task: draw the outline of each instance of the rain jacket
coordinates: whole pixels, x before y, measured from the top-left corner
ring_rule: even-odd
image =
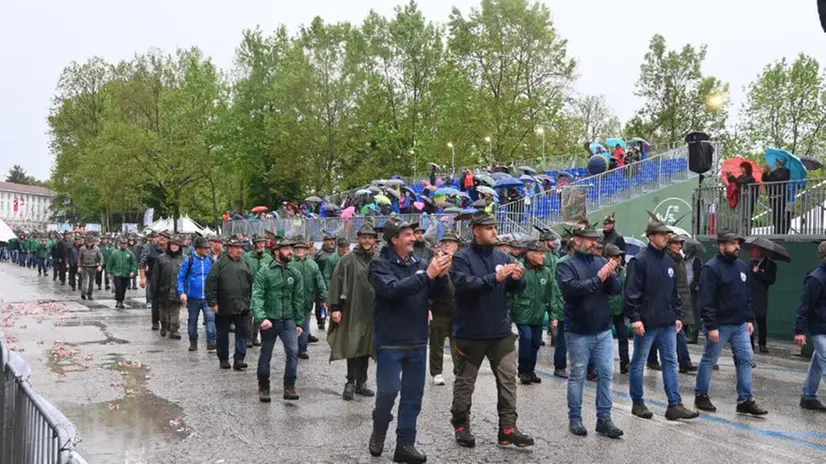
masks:
[[[682,317],[680,300],[677,290],[677,265],[664,250],[658,250],[649,244],[638,253],[628,264],[627,275],[625,285],[625,313],[631,323],[642,321],[647,330],[672,326]]]
[[[331,279],[336,266],[341,260],[343,255],[341,255],[337,252],[329,257],[324,261],[324,266],[322,271],[322,275],[329,290],[330,284]]]
[[[342,312],[342,321],[338,324],[331,324],[328,330],[327,340],[331,348],[330,361],[366,356],[374,356],[374,329],[373,304],[375,296],[374,289],[369,280],[369,267],[374,255],[363,251],[359,246],[344,255],[336,267],[331,279],[328,297],[331,312],[338,310]]]
[[[117,277],[129,277],[129,273],[136,273],[137,276],[138,265],[137,260],[133,253],[127,248],[124,249],[116,248],[109,253],[105,263],[106,268],[108,273]]]
[[[716,330],[722,325],[740,325],[746,322],[754,322],[754,314],[751,293],[748,287],[748,270],[746,264],[741,260],[718,253],[705,264],[701,270],[698,296],[702,321],[706,330]]]
[[[545,251],[545,266],[550,270],[552,278],[552,294],[550,320],[556,320],[560,321],[564,319],[564,301],[562,297],[562,293],[556,278],[556,272],[557,266],[561,258],[558,254],[550,251]]]
[[[44,243],[38,243],[36,251],[37,258],[44,259],[48,258],[51,254],[52,248],[49,242]]]
[[[93,268],[103,264],[103,256],[99,248],[95,244],[91,247],[85,245],[80,248],[78,262],[79,267],[84,268]]]
[[[242,257],[236,260],[226,256],[213,263],[207,278],[207,289],[206,293],[209,307],[219,306],[217,316],[247,314],[250,310],[251,295],[253,279],[251,270],[248,263]]]
[[[323,272],[325,268],[325,264],[328,259],[333,256],[338,255],[336,247],[330,248],[331,249],[326,248],[322,245],[321,249],[317,252],[315,254],[313,258],[319,268]]]
[[[808,274],[804,280],[803,292],[801,296],[801,302],[797,312],[794,329],[796,336],[807,332],[811,335],[826,335],[826,263],[821,263],[818,267]]]
[[[259,324],[267,319],[278,322],[293,319],[298,327],[304,325],[304,293],[302,289],[302,278],[300,272],[290,264],[280,263],[271,259],[267,266],[262,268],[256,273],[252,291],[252,310],[255,320]]]
[[[208,255],[201,257],[196,252],[184,259],[177,277],[177,291],[179,295],[186,294],[188,299],[199,300],[207,300],[207,295],[206,291],[208,276],[214,263],[213,258]]]
[[[605,258],[598,256],[577,252],[573,255],[560,260],[557,266],[557,279],[565,301],[564,316],[565,331],[577,334],[597,334],[611,329],[612,317],[609,301],[610,297],[622,293],[622,284],[616,273],[609,277],[603,282],[598,276],[598,271],[608,262]]]
[[[677,291],[681,304],[681,311],[682,315],[681,320],[684,325],[694,325],[693,297],[688,280],[684,257],[681,253],[673,254],[669,252],[669,256],[673,259],[676,265],[675,271],[676,273],[676,283]]]
[[[620,316],[624,314],[624,296],[625,292],[624,288],[624,284],[626,277],[626,270],[624,267],[617,270],[617,275],[620,280],[623,284],[623,289],[619,294],[615,295],[610,298],[610,303],[611,311],[613,316]]]
[[[302,287],[304,308],[304,312],[312,311],[315,301],[326,302],[328,291],[326,283],[323,278],[322,274],[315,261],[308,255],[303,259],[299,259],[295,255],[293,260],[289,265],[294,268],[301,274],[302,280]]]
[[[254,250],[245,253],[244,258],[248,263],[252,271],[254,278],[257,273],[261,268],[269,266],[269,265],[273,260],[272,256],[265,249],[260,255]]]
[[[169,250],[155,260],[151,275],[151,289],[154,300],[176,302],[180,299],[177,290],[177,278],[183,258],[182,249],[174,253]]]
[[[521,293],[510,294],[510,313],[513,324],[522,325],[532,325],[541,326],[544,321],[545,314],[551,315],[552,311],[553,289],[553,279],[550,269],[543,265],[536,268],[525,262],[525,276],[524,274],[525,288]]]

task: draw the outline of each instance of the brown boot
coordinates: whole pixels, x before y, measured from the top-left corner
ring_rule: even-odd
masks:
[[[294,386],[291,386],[285,385],[284,388],[283,398],[286,400],[299,400],[299,395],[297,394]]]

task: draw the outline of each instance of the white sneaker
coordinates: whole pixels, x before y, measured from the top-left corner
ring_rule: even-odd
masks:
[[[445,385],[445,381],[442,375],[440,374],[433,376],[433,384],[436,385]]]

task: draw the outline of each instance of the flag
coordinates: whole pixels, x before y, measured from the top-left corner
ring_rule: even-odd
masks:
[[[143,221],[143,225],[145,226],[149,226],[153,224],[154,220],[154,208],[148,208],[145,212]]]

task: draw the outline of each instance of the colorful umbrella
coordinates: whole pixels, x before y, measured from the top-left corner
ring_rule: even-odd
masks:
[[[270,209],[266,206],[262,206],[257,206],[251,209],[252,212],[255,213],[259,213],[266,212]]]
[[[321,210],[324,211],[335,211],[339,209],[340,208],[336,205],[332,203],[325,203],[325,204],[321,206]]]
[[[392,189],[386,189],[385,192],[386,194],[395,198],[395,199],[399,199],[400,197],[400,192],[397,191]]]
[[[355,208],[354,206],[350,206],[342,210],[340,217],[343,219],[348,219],[354,216],[355,214]]]
[[[323,201],[324,200],[317,196],[312,196],[305,198],[304,202],[310,203],[319,204],[323,202]]]
[[[589,149],[592,154],[597,154],[601,148],[602,152],[606,152],[606,151],[605,147],[601,144],[597,142],[593,142],[589,145]]]
[[[481,185],[476,188],[477,192],[482,193],[486,195],[495,196],[497,195],[495,191],[491,188],[486,186],[481,186]]]
[[[454,188],[450,187],[444,187],[442,188],[438,188],[435,192],[435,196],[440,196],[459,195],[460,191]]]
[[[764,154],[766,162],[768,163],[770,167],[774,167],[778,160],[782,160],[784,165],[790,172],[790,180],[794,181],[806,179],[808,172],[806,168],[798,157],[786,151],[773,148],[768,148]]]
[[[805,156],[800,158],[802,163],[809,171],[814,170],[820,169],[824,167],[824,164],[819,160],[813,157],[809,156]]]
[[[723,181],[727,186],[729,182],[728,175],[735,177],[739,176],[740,165],[743,163],[747,163],[752,166],[752,174],[758,183],[762,183],[762,177],[759,175],[760,169],[759,165],[754,161],[739,157],[730,158],[724,161],[721,166],[721,176]]]
[[[374,197],[374,201],[378,204],[383,204],[390,205],[391,201],[387,196],[379,194]]]
[[[370,195],[373,193],[369,190],[365,189],[360,189],[356,191],[356,195]]]
[[[616,148],[617,144],[624,148],[625,146],[626,148],[626,143],[623,139],[619,138],[608,138],[606,141],[606,145],[612,149]]]

